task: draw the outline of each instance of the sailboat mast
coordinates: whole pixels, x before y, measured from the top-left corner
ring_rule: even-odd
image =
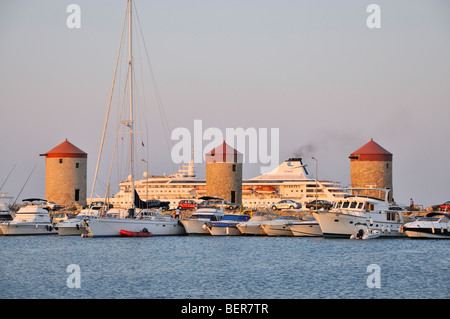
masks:
[[[134,124],[133,111],[133,69],[132,64],[133,60],[132,53],[132,0],[128,0],[129,18],[129,44],[128,42],[129,50],[129,89],[130,117],[129,130],[130,128],[130,146],[131,172],[132,194],[131,196],[132,204],[132,208],[134,208],[134,194],[135,190],[134,177],[134,135],[133,128]]]

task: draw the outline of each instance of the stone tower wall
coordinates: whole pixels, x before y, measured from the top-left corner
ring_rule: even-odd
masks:
[[[46,200],[52,201],[61,205],[62,206],[71,205],[75,203],[82,206],[86,205],[87,191],[87,158],[63,157],[46,157]],[[79,200],[75,202],[75,190],[79,189]]]
[[[392,161],[371,161],[351,160],[351,187],[369,187],[369,185],[375,188],[387,188],[391,189],[389,196],[389,200],[392,201],[393,199],[393,182],[392,165]],[[379,191],[368,191],[360,195],[365,195],[377,197],[384,196],[384,192],[381,195]]]
[[[206,163],[206,192],[208,196],[217,196],[226,200],[232,202],[231,193],[233,190],[235,193],[235,203],[242,204],[242,163],[213,162],[209,163]],[[234,165],[235,170],[232,169]]]

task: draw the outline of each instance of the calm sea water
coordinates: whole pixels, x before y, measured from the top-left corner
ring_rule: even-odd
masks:
[[[205,299],[288,299],[319,298],[324,299],[450,298],[450,241],[441,240],[385,239],[363,240],[325,239],[321,238],[228,237],[195,237],[191,236],[140,238],[95,238],[63,237],[57,236],[0,237],[0,267],[1,281],[0,298],[43,298],[47,299],[62,298],[115,298],[124,299],[139,298],[154,299],[158,298]],[[66,281],[72,273],[67,272],[67,267],[74,264],[79,266],[80,288],[69,288]],[[375,281],[368,285],[368,278],[379,274],[379,287],[370,288]],[[371,271],[368,267],[373,264],[378,266],[378,272]]]

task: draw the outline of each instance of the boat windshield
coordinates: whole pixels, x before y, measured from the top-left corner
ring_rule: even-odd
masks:
[[[432,221],[437,221],[441,218],[433,217],[421,217],[423,218],[419,218],[418,221],[424,222],[429,221],[434,222]]]
[[[214,214],[194,214],[189,218],[192,219],[203,219],[207,220],[214,221],[220,220],[220,218],[216,218],[218,217]]]

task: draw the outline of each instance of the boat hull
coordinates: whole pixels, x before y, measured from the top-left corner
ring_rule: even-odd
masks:
[[[112,218],[110,219],[104,218],[106,219],[93,219],[85,222],[89,233],[88,235],[92,237],[116,237],[121,236],[120,231],[124,230],[132,232],[140,232],[145,228],[155,236],[162,236],[185,235],[185,228],[180,224],[178,220],[152,220],[122,219],[116,219]]]
[[[245,222],[247,223],[241,223],[237,225],[237,227],[243,236],[244,235],[262,236],[266,235],[265,231],[261,228],[261,223]]]
[[[33,235],[56,235],[57,233],[53,227],[51,223],[4,223],[0,225],[0,235],[7,236]]]
[[[293,236],[300,237],[322,237],[323,235],[322,231],[318,222],[300,222],[298,223],[290,224],[289,227],[293,235]]]
[[[205,220],[195,219],[189,220],[191,219],[184,219],[186,220],[181,220],[182,225],[183,225],[185,230],[188,235],[210,235],[210,233],[207,228],[206,225],[211,220]]]
[[[238,236],[242,235],[239,229],[235,226],[212,226],[208,227],[210,234],[214,236]]]
[[[56,230],[59,236],[80,236],[83,234],[87,234],[88,232],[88,231],[85,226],[73,227],[58,227],[57,225]]]
[[[271,236],[293,236],[293,234],[288,225],[284,224],[264,224],[265,223],[261,224],[262,231],[264,231],[266,235]]]
[[[450,232],[448,229],[444,228],[441,229],[437,228],[411,228],[405,227],[403,230],[406,235],[411,238],[437,239],[450,239]]]

